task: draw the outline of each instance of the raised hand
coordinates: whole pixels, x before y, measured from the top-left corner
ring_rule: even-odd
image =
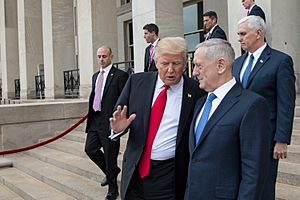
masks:
[[[122,110],[121,105],[117,106],[117,110],[113,113],[113,116],[109,119],[110,121],[110,125],[112,130],[116,133],[118,133],[124,131],[131,123],[135,118],[136,116],[136,114],[131,114],[128,119],[126,115],[127,113],[127,106],[125,105]]]

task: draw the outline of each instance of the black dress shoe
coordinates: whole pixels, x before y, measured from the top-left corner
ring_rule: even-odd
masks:
[[[106,200],[116,200],[119,194],[118,191],[114,192],[110,191],[109,190],[105,199]]]
[[[107,178],[103,178],[101,182],[100,181],[101,185],[101,186],[105,186],[108,185],[108,181]]]

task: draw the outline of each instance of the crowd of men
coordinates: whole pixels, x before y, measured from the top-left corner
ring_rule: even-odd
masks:
[[[97,52],[99,71],[94,74],[92,80],[93,85],[89,103],[89,116],[86,129],[87,135],[85,151],[90,158],[104,173],[105,177],[101,182],[101,186],[109,185],[106,199],[115,200],[119,195],[117,177],[120,172],[117,162],[121,137],[127,133],[128,139],[123,159],[120,195],[122,200],[140,200],[144,199],[165,200],[225,199],[270,200],[275,199],[275,188],[279,159],[287,158],[287,147],[290,143],[292,131],[295,103],[295,78],[292,58],[288,55],[272,48],[266,43],[266,19],[262,9],[251,0],[242,0],[242,5],[248,10],[247,15],[238,22],[238,40],[244,53],[236,58],[234,50],[221,27],[217,24],[218,18],[216,12],[210,10],[203,15],[204,30],[206,35],[203,42],[197,45],[194,55],[193,79],[184,76],[187,62],[187,43],[182,37],[172,37],[158,38],[159,30],[156,24],[147,24],[143,27],[145,41],[150,44],[145,50],[144,72],[128,75],[112,65],[113,54],[110,46],[102,45]]]

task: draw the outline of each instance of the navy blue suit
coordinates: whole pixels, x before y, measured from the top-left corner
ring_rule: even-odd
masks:
[[[136,113],[136,119],[131,124],[129,128],[129,135],[123,160],[121,186],[121,199],[124,199],[134,172],[137,167],[144,148],[148,132],[149,121],[152,101],[157,78],[157,72],[149,72],[145,73],[139,73],[131,75],[126,84],[116,104],[117,105],[128,105],[128,114]],[[205,92],[199,88],[199,86],[196,81],[189,79],[184,76],[182,107],[181,109],[176,142],[175,159],[175,185],[176,199],[181,200],[184,195],[187,174],[188,160],[188,134],[195,104],[199,97],[203,96]]]
[[[266,102],[264,98],[250,91],[243,89],[240,83],[236,83],[225,96],[217,108],[209,119],[197,144],[195,141],[195,133],[194,129],[197,118],[205,102],[206,98],[202,98],[197,102],[190,130],[189,147],[190,158],[187,185],[185,196],[186,200],[208,199],[206,200],[227,199],[260,200],[268,169],[268,150],[270,147],[269,137],[270,133],[270,124],[268,123],[269,113],[267,109]]]
[[[154,59],[151,61],[151,64],[149,64],[150,62],[150,46],[151,44],[147,46],[145,50],[144,65],[144,72],[155,71],[157,71],[156,65]]]
[[[206,40],[213,38],[219,38],[224,40],[228,40],[227,39],[226,35],[222,28],[218,25],[214,28],[214,29],[212,33]]]
[[[260,16],[266,23],[266,19],[265,14],[261,7],[260,7],[256,5],[254,5],[249,14],[250,15]]]
[[[270,153],[271,164],[269,181],[268,186],[271,188],[265,192],[265,199],[275,199],[275,186],[277,174],[278,160],[272,159],[273,149],[275,142],[281,142],[290,144],[293,124],[295,101],[295,78],[292,58],[286,54],[271,48],[267,45],[253,69],[250,75],[246,88],[255,92],[263,96],[267,101],[270,112],[270,117],[272,134],[270,139],[274,144],[271,146]],[[233,74],[237,80],[240,80],[240,72],[247,55],[245,54],[237,58],[233,66]]]

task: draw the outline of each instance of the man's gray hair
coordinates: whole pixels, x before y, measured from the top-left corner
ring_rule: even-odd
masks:
[[[235,59],[235,54],[234,50],[229,42],[225,40],[216,38],[212,38],[212,39],[207,40],[197,45],[196,48],[197,49],[201,47],[205,47],[204,50],[205,55],[208,59],[212,60],[216,60],[220,58],[221,57],[223,57],[228,64],[228,65],[232,65]]]
[[[239,19],[238,25],[239,25],[246,22],[248,26],[251,30],[256,29],[261,29],[263,33],[264,36],[266,33],[266,24],[262,18],[258,16],[252,15],[249,16],[245,17],[240,20]]]

